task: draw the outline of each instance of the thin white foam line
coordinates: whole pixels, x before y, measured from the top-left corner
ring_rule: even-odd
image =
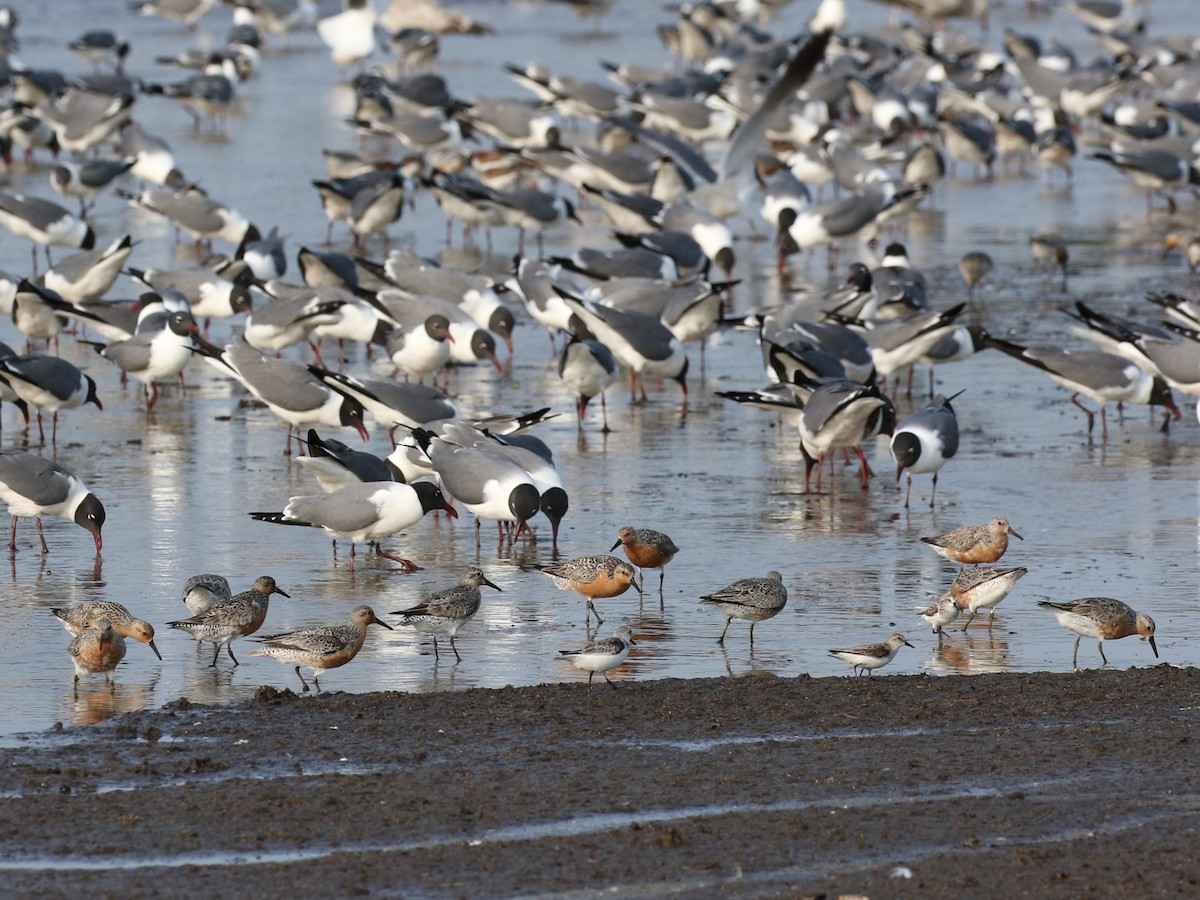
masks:
[[[963,790],[929,793],[916,798],[898,798],[893,795],[854,796],[813,800],[787,800],[761,804],[710,805],[642,811],[635,813],[605,813],[533,824],[507,826],[486,831],[474,838],[447,837],[393,844],[364,844],[332,847],[266,851],[189,853],[154,857],[118,856],[80,858],[76,856],[11,858],[0,860],[0,871],[111,871],[202,866],[255,865],[302,862],[346,854],[369,853],[408,853],[464,844],[473,848],[489,844],[536,841],[553,838],[575,837],[627,828],[632,824],[657,824],[692,819],[703,819],[735,814],[793,812],[822,808],[857,809],[899,800],[911,804],[925,804],[965,798],[994,796],[998,793],[994,787],[972,787]],[[1027,791],[1053,784],[1082,781],[1082,776],[1068,779],[1034,781],[1004,786],[1004,792]]]

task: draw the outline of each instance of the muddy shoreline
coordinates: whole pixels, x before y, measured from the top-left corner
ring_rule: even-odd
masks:
[[[4,751],[0,788],[0,863],[9,896],[78,893],[107,896],[290,894],[296,896],[794,896],[851,894],[998,897],[1160,896],[1195,891],[1200,804],[1191,748],[1200,718],[1200,670],[1163,666],[1119,671],[933,677],[698,679],[531,687],[440,693],[325,694],[309,698],[264,687],[254,701],[220,709],[185,702],[47,735]]]

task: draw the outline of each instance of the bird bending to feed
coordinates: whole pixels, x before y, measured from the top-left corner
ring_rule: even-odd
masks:
[[[921,537],[921,541],[930,545],[938,555],[962,565],[997,562],[1004,554],[1008,546],[1008,534],[1024,540],[1009,524],[1008,520],[1002,517],[994,517],[987,524],[961,527],[935,537]]]
[[[774,617],[783,609],[787,601],[787,590],[781,574],[776,571],[769,571],[765,577],[754,577],[741,579],[711,594],[702,596],[700,602],[715,605],[728,618],[717,643],[723,646],[726,633],[730,624],[735,618],[750,622],[750,645],[753,649],[753,631],[755,623]]]
[[[990,609],[989,629],[994,622],[995,608],[1011,591],[1017,581],[1027,573],[1028,569],[1024,567],[997,569],[986,567],[974,567],[961,570],[952,583],[950,591],[958,608],[962,610],[969,610],[970,615],[962,630],[966,631],[980,609]]]
[[[107,620],[114,631],[123,638],[130,638],[147,644],[161,661],[162,656],[154,642],[155,631],[147,621],[134,617],[126,607],[119,603],[111,601],[86,601],[70,608],[51,608],[51,613],[61,621],[68,632],[76,636],[93,627],[101,620]]]
[[[370,606],[360,605],[351,612],[347,624],[312,628],[261,638],[261,646],[249,655],[271,657],[282,663],[293,665],[306,693],[311,689],[300,671],[303,666],[311,669],[313,682],[318,692],[321,690],[318,679],[325,671],[342,666],[354,659],[363,646],[368,626],[374,623],[392,631],[391,627],[377,617]]]
[[[421,603],[409,608],[391,613],[403,617],[401,625],[414,627],[418,632],[432,636],[436,661],[439,657],[436,637],[443,634],[449,635],[450,645],[459,663],[461,659],[455,644],[456,631],[471,620],[478,611],[481,601],[480,585],[486,585],[500,592],[500,587],[490,581],[479,567],[470,566],[460,577],[456,586],[436,592]]]
[[[618,596],[626,591],[631,583],[639,588],[634,570],[630,565],[614,556],[600,555],[572,559],[560,564],[539,567],[541,572],[549,576],[560,590],[572,590],[584,596],[587,602],[587,614],[595,613],[599,625],[604,623],[594,606],[593,599],[604,599]]]
[[[930,508],[935,506],[936,488],[940,468],[957,453],[959,438],[957,417],[949,399],[938,394],[932,402],[906,417],[896,428],[891,443],[891,452],[897,464],[897,482],[907,469],[907,485],[904,508],[908,509],[913,474],[933,473]]]
[[[270,594],[277,593],[290,599],[290,595],[278,587],[274,579],[268,576],[260,576],[255,580],[251,589],[212,606],[203,613],[187,619],[167,623],[169,627],[182,629],[198,641],[214,642],[215,650],[210,667],[215,667],[223,645],[226,649],[235,666],[239,664],[232,652],[231,642],[235,637],[247,636],[256,632],[264,622],[269,606]]]
[[[352,484],[328,493],[290,498],[286,507],[281,512],[250,512],[252,518],[270,523],[321,528],[335,540],[350,539],[352,565],[357,542],[367,541],[375,547],[377,555],[398,562],[409,572],[421,568],[409,559],[384,553],[378,542],[415,524],[427,513],[436,509],[446,511],[452,518],[457,518],[457,512],[449,503],[438,486],[430,482],[419,482],[413,485],[389,481]]]
[[[939,644],[944,627],[958,618],[960,611],[952,591],[948,591],[922,612],[920,617],[932,627],[932,632],[939,635]]]
[[[1159,656],[1155,641],[1155,623],[1148,615],[1136,611],[1122,601],[1103,597],[1091,597],[1059,602],[1046,600],[1038,601],[1037,605],[1054,613],[1060,625],[1076,633],[1072,664],[1076,671],[1080,671],[1077,660],[1080,639],[1085,636],[1098,640],[1098,649],[1105,666],[1108,662],[1103,650],[1103,640],[1114,640],[1137,634],[1147,639],[1156,658]]]
[[[560,657],[579,669],[589,673],[588,684],[590,689],[595,672],[600,672],[612,687],[616,687],[607,674],[608,670],[618,667],[625,661],[636,642],[632,638],[632,628],[627,624],[622,624],[611,637],[589,642],[577,650],[559,650]]]
[[[201,614],[216,603],[228,600],[233,595],[226,577],[214,574],[200,574],[188,578],[182,590],[181,599],[193,616]]]
[[[101,532],[106,516],[104,506],[79,478],[58,463],[21,451],[1,451],[0,456],[0,497],[7,505],[12,521],[9,549],[15,552],[17,523],[20,517],[34,517],[43,553],[48,552],[41,521],[41,515],[53,515],[73,521],[92,534],[97,553],[101,552],[102,542]]]
[[[893,633],[885,642],[865,645],[852,648],[828,650],[829,654],[851,664],[856,674],[868,673],[889,663],[895,656],[901,645],[913,647],[900,633]]]
[[[113,672],[126,653],[126,647],[123,637],[115,632],[107,619],[101,618],[74,638],[67,649],[75,668],[74,681],[76,688],[81,677],[93,673],[104,673],[111,691],[115,691]]]
[[[680,550],[668,535],[651,529],[636,529],[630,526],[626,526],[619,529],[617,542],[610,548],[610,552],[622,545],[629,560],[640,569],[658,569],[660,573],[660,597],[662,592],[666,566]]]

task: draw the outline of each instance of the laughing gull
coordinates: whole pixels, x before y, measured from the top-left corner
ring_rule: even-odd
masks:
[[[84,216],[93,205],[92,199],[133,167],[137,159],[132,158],[114,159],[98,158],[78,163],[68,162],[61,163],[52,169],[50,179],[52,188],[63,195],[78,197],[80,205],[80,217]]]
[[[643,403],[647,398],[642,378],[643,372],[672,379],[679,383],[687,403],[687,386],[686,379],[689,361],[681,343],[657,318],[637,312],[608,307],[564,295],[564,302],[583,322],[591,333],[609,347],[615,358],[630,371],[631,402],[636,402],[639,387]]]
[[[601,342],[593,338],[583,339],[573,335],[559,357],[558,373],[563,382],[576,394],[576,408],[578,415],[578,429],[582,432],[587,405],[594,396],[599,395],[602,401],[603,433],[609,433],[604,392],[619,376],[619,370],[612,352]]]
[[[214,4],[216,0],[136,0],[128,5],[134,13],[145,16],[159,16],[181,22],[190,30],[195,30],[198,21]]]
[[[247,314],[243,338],[249,345],[260,351],[277,351],[306,341],[315,327],[337,321],[337,311],[347,301],[335,296],[337,289],[324,288],[320,289],[305,289],[293,297],[286,299],[275,299],[254,309]],[[321,356],[317,353],[318,363]]]
[[[554,285],[554,275],[559,268],[545,261],[521,257],[516,263],[513,283],[523,300],[525,308],[531,317],[548,330],[552,347],[555,347],[555,335],[560,331],[569,332],[572,314]]]
[[[422,383],[426,374],[434,373],[443,368],[450,358],[450,322],[444,315],[434,314],[420,320],[398,323],[387,339],[386,350],[394,365],[408,376],[416,376]]]
[[[52,444],[56,443],[58,410],[78,408],[89,402],[102,410],[103,406],[96,393],[96,383],[73,364],[59,357],[32,355],[0,359],[0,377],[28,404],[37,408],[40,439],[44,442],[44,432],[42,428],[42,409],[52,410]]]
[[[374,274],[383,276],[393,285],[412,294],[437,297],[455,304],[465,311],[481,328],[494,332],[504,340],[511,355],[512,349],[512,332],[515,322],[512,312],[502,304],[497,295],[494,282],[489,278],[438,265],[434,262],[420,257],[408,247],[390,252],[382,267],[363,259],[357,261]]]
[[[1176,209],[1174,197],[1167,192],[1200,184],[1200,172],[1191,163],[1166,150],[1149,149],[1145,150],[1126,152],[1099,151],[1092,154],[1092,158],[1109,163],[1139,187],[1146,191],[1148,215],[1152,210],[1152,198],[1155,193],[1163,194],[1168,202],[1168,211],[1173,215]]]
[[[846,379],[831,379],[816,385],[804,406],[800,422],[801,448],[806,464],[806,492],[813,467],[818,466],[818,491],[821,479],[821,463],[833,450],[854,448],[860,460],[860,479],[865,483],[871,472],[860,446],[867,436],[878,433],[890,434],[894,427],[894,409],[877,385],[866,386]]]
[[[518,189],[509,191],[490,190],[488,196],[505,224],[516,227],[519,231],[518,254],[524,254],[525,231],[533,231],[537,236],[539,255],[543,255],[543,232],[566,218],[581,224],[574,207],[570,201],[547,192],[535,189]]]
[[[386,243],[387,239],[386,229],[401,217],[406,199],[405,179],[399,175],[391,175],[386,179],[362,188],[353,195],[344,217],[354,236],[354,247],[360,249],[363,238],[382,232]]]
[[[338,66],[345,67],[361,64],[374,53],[376,46],[375,34],[377,14],[372,0],[343,0],[342,12],[319,20],[316,24],[317,35],[330,49],[331,58]]]
[[[145,94],[165,96],[177,102],[192,116],[194,128],[199,132],[206,118],[214,130],[223,130],[223,123],[235,101],[238,73],[232,58],[221,54],[212,54],[201,73],[180,81],[166,84],[150,83],[143,87]]]
[[[322,439],[314,429],[309,429],[305,443],[308,448],[308,455],[295,457],[295,461],[312,474],[317,480],[322,490],[328,493],[353,484],[368,482],[403,481],[403,476],[394,464],[371,453],[353,449],[342,442],[331,438]]]
[[[496,101],[478,101],[457,115],[470,125],[473,130],[483,133],[503,146],[517,148],[557,146],[559,142],[561,118],[558,112],[536,101],[500,100]]]
[[[332,427],[353,427],[366,442],[368,434],[363,424],[363,407],[358,401],[335,390],[313,375],[304,364],[290,360],[267,358],[240,337],[222,350],[198,339],[199,351],[226,374],[237,379],[274,413],[288,423],[288,438],[285,453],[290,454],[292,428],[321,425]]]
[[[251,311],[251,297],[249,288],[221,276],[208,268],[199,267],[183,269],[144,269],[128,268],[128,274],[154,291],[174,290],[182,294],[187,301],[194,318],[207,320],[214,318],[226,318],[241,313]]]
[[[184,310],[160,316],[165,319],[165,327],[147,324],[138,327],[140,331],[127,340],[108,345],[94,344],[99,353],[116,364],[123,372],[127,373],[143,384],[147,410],[152,411],[158,397],[158,382],[173,379],[182,373],[194,351],[192,336],[199,332],[192,314]]]
[[[102,64],[112,65],[118,73],[122,71],[124,61],[130,50],[130,43],[109,29],[88,31],[67,44],[67,48],[80,56],[97,68]]]
[[[727,278],[731,277],[735,261],[735,256],[732,246],[733,237],[731,231],[721,220],[705,209],[689,201],[685,200],[665,206],[659,218],[659,224],[663,232],[682,232],[689,235],[699,244],[710,261],[724,272]]]
[[[476,535],[478,539],[479,518],[494,519],[502,530],[503,522],[514,522],[518,525],[513,538],[519,537],[527,522],[541,509],[541,496],[532,477],[521,465],[502,455],[479,447],[459,447],[440,438],[430,431],[419,428],[413,431],[413,436],[425,452],[445,489],[476,516]]]
[[[68,86],[62,94],[39,106],[39,111],[47,123],[54,129],[58,145],[67,153],[86,154],[110,140],[115,132],[130,118],[135,97],[128,88],[112,94]]]
[[[897,480],[907,470],[907,487],[904,508],[908,509],[913,474],[933,473],[930,507],[934,507],[939,469],[958,451],[959,436],[957,418],[949,398],[939,395],[930,403],[912,413],[897,425],[891,441],[891,453],[897,464]]]
[[[101,249],[87,251],[67,257],[46,271],[41,278],[41,283],[69,303],[74,303],[101,298],[112,286],[132,252],[133,244],[131,236],[127,234]]]
[[[303,246],[297,251],[297,265],[304,283],[310,287],[328,286],[353,288],[359,285],[358,271],[352,258],[346,254],[336,251],[319,251]]]
[[[270,523],[322,528],[335,542],[339,539],[350,539],[352,566],[357,542],[367,541],[379,556],[398,562],[408,572],[421,568],[410,560],[385,553],[378,543],[380,539],[391,536],[415,524],[429,511],[443,510],[454,519],[458,515],[436,484],[425,482],[409,485],[392,481],[353,484],[325,494],[292,497],[282,512],[250,512],[252,518]]]
[[[11,450],[0,452],[0,498],[7,504],[12,520],[9,549],[15,552],[17,523],[20,517],[35,517],[43,554],[48,552],[41,521],[41,515],[54,515],[73,521],[92,534],[98,555],[102,546],[101,532],[106,516],[104,507],[96,496],[89,491],[83,481],[60,464],[29,453]]]
[[[0,191],[0,222],[14,234],[33,242],[33,266],[35,273],[37,266],[36,245],[42,245],[45,249],[47,264],[51,264],[49,249],[51,245],[90,250],[95,246],[95,234],[90,225],[75,216],[59,205],[47,200],[4,191]]]
[[[148,133],[136,121],[128,120],[119,129],[120,136],[117,148],[121,156],[136,160],[129,172],[137,178],[175,190],[180,190],[186,186],[187,180],[176,164],[175,157],[166,141]]]
[[[417,383],[357,378],[323,370],[317,370],[313,367],[310,371],[318,372],[323,381],[334,383],[339,391],[358,400],[375,421],[388,430],[391,439],[398,427],[415,428],[437,420],[461,416],[461,410],[453,399],[437,389]]]
[[[178,228],[190,233],[197,241],[197,251],[201,240],[223,239],[237,245],[246,240],[257,240],[262,237],[256,227],[234,209],[210,198],[197,188],[193,187],[179,193],[158,189],[148,189],[139,194],[133,194],[119,189],[117,193],[133,205],[164,217],[170,221]]]
[[[1107,439],[1106,405],[1109,400],[1163,406],[1179,418],[1181,414],[1173,401],[1170,389],[1162,376],[1153,376],[1126,359],[1104,351],[1090,350],[1076,351],[1058,348],[1029,348],[999,338],[988,337],[988,345],[1042,371],[1056,382],[1072,391],[1071,402],[1087,415],[1089,437],[1094,427],[1094,413],[1077,400],[1081,393],[1100,405],[1103,439]]]
[[[242,241],[235,254],[236,258],[244,261],[256,280],[263,282],[269,282],[275,279],[281,279],[287,270],[287,262],[284,247],[286,236],[280,236],[277,226],[273,226],[268,234],[260,239]]]

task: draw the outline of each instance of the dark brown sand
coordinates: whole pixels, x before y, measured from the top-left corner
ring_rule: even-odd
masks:
[[[0,791],[0,877],[5,896],[386,896],[486,897],[518,895],[735,897],[796,896],[1112,897],[1195,896],[1200,889],[1200,807],[1193,742],[1200,717],[1200,671],[1161,667],[1080,673],[782,680],[775,677],[573,685],[431,694],[328,694],[305,698],[264,688],[253,703],[215,710],[180,702],[3,751]]]

